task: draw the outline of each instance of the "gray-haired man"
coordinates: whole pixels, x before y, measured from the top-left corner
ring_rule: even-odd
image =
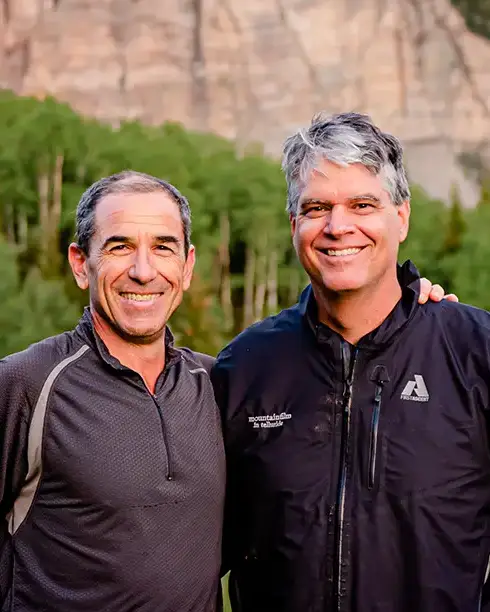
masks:
[[[194,249],[190,243],[190,211],[186,199],[166,181],[134,172],[126,172],[99,180],[82,197],[77,210],[78,243],[70,245],[69,260],[79,287],[89,290],[90,306],[75,330],[41,342],[0,361],[0,603],[1,611],[89,612],[214,612],[217,608],[225,471],[219,418],[208,374],[211,358],[174,346],[166,324],[189,286],[194,263]]]
[[[410,262],[397,268],[398,245],[408,236],[410,195],[399,142],[359,113],[332,116],[320,116],[286,142],[283,163],[288,185],[288,208],[294,245],[311,282],[295,306],[248,329],[221,352],[211,374],[222,413],[228,465],[224,567],[231,570],[230,587],[235,612],[466,612],[488,609],[487,565],[490,555],[490,457],[487,430],[490,413],[490,313],[448,301],[419,306],[420,278]]]

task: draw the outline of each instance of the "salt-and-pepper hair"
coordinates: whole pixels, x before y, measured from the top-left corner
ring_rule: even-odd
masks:
[[[369,116],[356,113],[346,113],[331,115],[320,113],[314,117],[308,127],[299,130],[284,142],[282,166],[287,182],[287,212],[293,215],[297,213],[299,197],[312,171],[321,160],[327,160],[343,167],[356,163],[362,164],[375,175],[380,175],[386,189],[395,205],[399,205],[410,198],[410,191],[403,163],[403,149],[398,139],[391,135],[383,132],[374,124]]]
[[[191,224],[191,213],[188,201],[176,187],[164,180],[147,174],[130,170],[126,170],[116,174],[102,178],[93,184],[83,193],[77,207],[76,216],[76,238],[79,246],[87,255],[89,252],[90,242],[95,232],[95,212],[98,202],[106,196],[114,193],[129,194],[163,192],[170,196],[178,206],[182,221],[184,237],[184,252],[187,257],[190,246]]]

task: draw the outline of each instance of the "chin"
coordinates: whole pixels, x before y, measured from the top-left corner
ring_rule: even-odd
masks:
[[[145,330],[133,333],[129,336],[134,344],[145,345],[149,345],[161,340],[164,334],[162,330],[152,331]]]
[[[165,325],[143,326],[139,326],[123,325],[119,327],[123,333],[127,338],[134,339],[134,341],[145,343],[146,342],[150,342],[160,336],[164,333]]]
[[[360,278],[350,278],[346,275],[347,276],[339,276],[337,277],[323,277],[321,282],[324,288],[332,292],[339,292],[357,291],[362,289],[365,285]]]

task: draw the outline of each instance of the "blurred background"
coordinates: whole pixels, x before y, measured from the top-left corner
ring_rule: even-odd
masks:
[[[88,297],[77,290],[66,262],[66,248],[73,236],[75,207],[83,190],[96,179],[129,167],[168,179],[189,198],[193,212],[193,241],[198,251],[198,266],[191,291],[173,319],[172,328],[180,344],[215,354],[226,341],[250,323],[294,302],[306,282],[291,249],[285,205],[285,186],[278,162],[284,138],[320,110],[335,112],[355,110],[369,113],[379,125],[402,139],[413,193],[411,231],[399,259],[411,258],[425,275],[467,302],[490,310],[490,0],[180,0],[0,0],[0,355],[20,350],[32,342],[75,326]]]

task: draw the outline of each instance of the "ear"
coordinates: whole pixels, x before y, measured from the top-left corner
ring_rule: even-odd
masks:
[[[77,285],[80,289],[85,290],[89,287],[89,282],[87,272],[87,257],[84,251],[75,243],[70,243],[68,250],[68,260]]]
[[[184,265],[183,280],[183,289],[184,291],[188,290],[191,282],[196,259],[195,246],[191,245],[188,253],[186,261]]]
[[[296,227],[296,221],[297,219],[295,214],[291,213],[289,215],[290,226],[291,228],[291,235],[293,238],[295,233]]]
[[[397,211],[399,222],[399,241],[400,243],[404,242],[408,234],[409,228],[409,221],[411,209],[409,200],[405,200],[402,204],[397,207]]]

